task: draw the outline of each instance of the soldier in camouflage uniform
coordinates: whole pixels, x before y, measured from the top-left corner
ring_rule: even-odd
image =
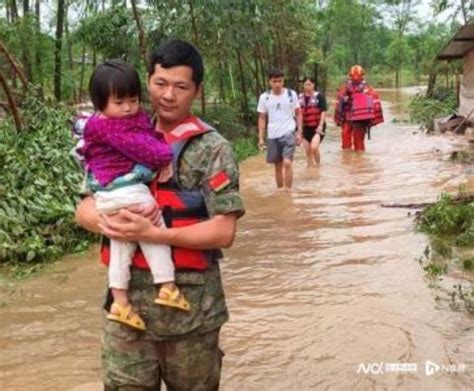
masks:
[[[176,269],[176,283],[192,306],[189,312],[171,310],[154,304],[155,288],[149,271],[132,267],[129,291],[130,301],[145,321],[147,329],[142,332],[105,320],[102,342],[102,355],[105,391],[160,390],[161,378],[169,391],[218,390],[223,352],[219,348],[219,335],[222,324],[227,321],[228,316],[218,263],[213,261],[209,268],[202,272]],[[184,190],[201,190],[210,219],[186,227],[165,229],[155,226],[157,210],[128,211],[123,209],[116,220],[104,219],[95,212],[93,198],[86,198],[81,202],[76,213],[77,222],[91,231],[98,231],[109,237],[130,241],[146,240],[185,248],[210,249],[229,247],[235,237],[236,221],[244,212],[242,200],[239,194],[239,171],[230,145],[218,132],[212,131],[193,138],[180,156],[177,175]],[[152,55],[148,70],[149,74],[148,85],[151,99],[159,119],[157,126],[166,134],[184,123],[191,114],[191,104],[198,94],[204,71],[200,54],[192,45],[183,41],[171,40],[161,45]],[[216,183],[216,177],[221,179]]]

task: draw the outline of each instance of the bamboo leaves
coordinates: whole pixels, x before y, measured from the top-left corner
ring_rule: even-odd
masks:
[[[2,166],[0,173],[0,263],[11,262],[15,263],[36,262],[59,256],[64,253],[84,248],[91,237],[76,226],[73,220],[74,207],[77,201],[77,193],[82,177],[81,172],[69,152],[74,144],[67,125],[71,115],[71,111],[61,106],[54,107],[30,96],[25,102],[23,115],[28,121],[28,130],[19,134],[14,131],[11,122],[5,121],[0,127],[0,162]]]

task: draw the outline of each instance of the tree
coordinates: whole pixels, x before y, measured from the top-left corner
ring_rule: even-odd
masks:
[[[471,0],[432,0],[431,5],[434,11],[434,14],[437,15],[442,12],[447,10],[451,10],[450,19],[454,21],[457,19],[460,14],[465,25],[468,23],[472,17],[472,15],[474,8],[473,4]]]
[[[54,64],[54,94],[57,100],[61,100],[61,93],[62,61],[62,43],[64,22],[65,8],[65,0],[57,0],[57,18],[55,39]]]
[[[400,74],[401,68],[404,62],[403,57],[408,54],[404,39],[404,36],[410,24],[415,21],[413,10],[413,7],[420,2],[417,0],[386,0],[387,6],[397,32],[397,35],[391,45],[392,49],[390,58],[395,59],[395,84],[398,89],[400,82]],[[395,52],[397,48],[405,52],[398,54]]]
[[[395,86],[398,88],[400,85],[400,71],[404,65],[408,63],[408,61],[412,56],[412,51],[405,37],[396,37],[390,44],[387,50],[387,58],[392,67],[395,71]]]
[[[137,8],[136,0],[131,0],[131,2],[133,13],[134,18],[136,23],[138,34],[138,38],[139,42],[140,52],[142,56],[142,59],[146,67],[146,65],[148,60],[146,46],[147,46],[146,41],[145,32],[144,32],[139,12]]]

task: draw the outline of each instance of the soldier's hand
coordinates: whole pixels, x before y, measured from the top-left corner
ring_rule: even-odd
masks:
[[[173,166],[171,162],[170,164],[166,166],[161,169],[158,175],[157,181],[160,183],[163,183],[168,181],[173,175]]]
[[[136,213],[134,213],[126,209],[122,209],[118,214],[123,221],[122,222],[114,221],[108,216],[103,216],[103,222],[98,225],[102,234],[112,239],[127,241],[150,241],[153,237],[153,232],[157,229],[150,220]]]
[[[264,140],[259,140],[258,145],[259,149],[261,152],[265,150],[266,148],[266,144]]]
[[[146,205],[138,205],[132,206],[126,209],[132,212],[140,215],[150,220],[154,225],[158,226],[162,226],[163,221],[162,220],[162,215],[161,211],[156,203],[152,204]]]

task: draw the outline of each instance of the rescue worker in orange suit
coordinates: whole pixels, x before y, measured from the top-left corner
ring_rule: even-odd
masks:
[[[368,133],[370,139],[370,129],[377,124],[384,122],[381,104],[378,94],[374,90],[364,79],[364,69],[359,65],[355,65],[350,68],[348,81],[339,90],[337,98],[334,119],[337,125],[342,127],[342,149],[353,149],[359,151],[365,151],[365,134]]]

